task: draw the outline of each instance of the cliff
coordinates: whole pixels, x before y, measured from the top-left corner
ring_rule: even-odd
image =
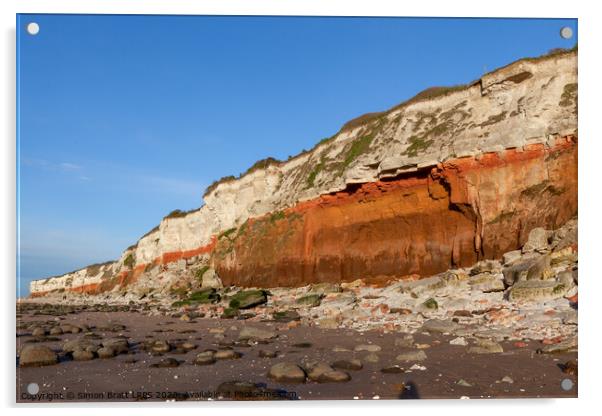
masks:
[[[425,276],[493,257],[522,246],[533,227],[557,228],[577,213],[577,51],[566,51],[534,59],[523,59],[485,75],[470,85],[447,88],[432,88],[387,111],[367,114],[347,123],[335,136],[324,140],[311,150],[284,162],[269,159],[257,163],[239,178],[227,177],[210,186],[204,195],[205,205],[189,213],[174,211],[112,263],[91,266],[66,275],[31,282],[31,296],[42,296],[50,292],[109,293],[132,290],[165,292],[197,280],[205,286],[210,280],[229,285],[266,287],[303,285],[311,282],[392,279],[414,274]]]

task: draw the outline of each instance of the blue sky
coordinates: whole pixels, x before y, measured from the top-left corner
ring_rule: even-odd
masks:
[[[39,15],[20,15],[17,22],[18,44],[19,215],[20,223],[19,271],[23,295],[30,280],[68,272],[91,263],[113,259],[174,209],[191,209],[202,205],[202,191],[216,178],[245,171],[254,161],[269,156],[284,159],[337,132],[344,122],[363,113],[386,109],[430,86],[462,84],[520,57],[541,55],[552,48],[575,46],[577,20],[365,18]],[[31,37],[24,28],[32,20],[40,24],[40,34]],[[566,41],[558,35],[562,26],[573,27],[574,38]]]

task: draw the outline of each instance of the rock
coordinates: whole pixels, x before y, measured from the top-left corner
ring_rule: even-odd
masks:
[[[300,343],[296,343],[292,345],[293,347],[298,348],[311,348],[312,346],[312,344],[308,342],[302,342]]]
[[[231,308],[242,309],[246,309],[255,307],[262,304],[267,303],[267,291],[263,290],[248,290],[246,291],[240,291],[233,296],[230,300],[229,305]]]
[[[381,347],[379,345],[373,344],[360,344],[362,345],[357,345],[354,349],[354,351],[359,352],[363,351],[372,352],[377,352],[381,351]]]
[[[239,315],[239,311],[237,308],[233,308],[227,307],[229,308],[225,308],[221,316],[221,319],[232,319],[238,316]]]
[[[427,357],[426,353],[422,350],[415,350],[417,351],[412,351],[400,354],[396,357],[396,361],[409,362],[424,361]]]
[[[233,350],[227,350],[229,349],[225,350],[220,350],[215,353],[213,357],[217,360],[219,360],[238,359],[243,355]]]
[[[438,305],[437,301],[433,298],[430,298],[428,299],[420,305],[422,310],[436,310],[438,309]]]
[[[331,318],[327,317],[326,318],[322,318],[317,320],[317,324],[320,328],[327,329],[338,329],[339,325],[339,321],[335,318]]]
[[[540,227],[531,230],[528,237],[527,241],[523,247],[522,252],[525,253],[535,251],[539,251],[544,250],[548,248],[548,236],[546,230]]]
[[[306,375],[303,369],[296,364],[288,362],[282,362],[272,366],[268,373],[268,377],[273,379],[278,382],[287,383],[301,383],[305,382]]]
[[[196,355],[196,356],[193,362],[197,365],[208,365],[212,364],[216,362],[216,360],[214,356],[215,352],[213,351],[205,351]]]
[[[569,352],[577,350],[577,337],[570,337],[560,342],[552,344],[546,345],[539,350],[542,353],[552,354]]]
[[[462,379],[460,379],[456,384],[460,386],[467,387],[472,387],[472,384],[471,384],[466,381]]]
[[[396,338],[394,342],[394,346],[399,347],[410,348],[414,346],[414,337],[411,335],[405,335],[404,337]]]
[[[42,337],[46,335],[46,333],[45,329],[40,327],[37,327],[32,330],[32,336],[37,337]]]
[[[101,347],[103,348],[99,348],[97,352],[99,358],[103,359],[110,358],[114,357],[116,355],[114,350],[110,347]]]
[[[362,362],[358,359],[351,359],[349,360],[340,360],[336,361],[331,365],[335,369],[344,370],[357,371],[362,370],[363,366]]]
[[[325,363],[320,363],[312,367],[312,368],[308,373],[308,378],[313,381],[320,383],[339,382],[345,382],[350,380],[351,378],[349,374],[343,371],[333,369],[331,366]]]
[[[473,276],[485,273],[491,274],[501,272],[501,266],[498,260],[484,260],[479,262],[474,266],[470,269],[470,275]]]
[[[520,259],[522,255],[522,251],[520,250],[514,250],[503,254],[503,264],[506,265],[510,265]]]
[[[102,346],[108,348],[112,349],[116,355],[129,352],[129,345],[126,337],[115,337],[102,341]]]
[[[62,329],[59,327],[53,327],[49,332],[50,335],[62,335],[63,333]]]
[[[325,295],[331,293],[340,293],[342,290],[341,285],[336,283],[319,283],[311,285],[308,294],[312,294]]]
[[[470,277],[469,283],[472,290],[476,290],[481,291],[485,293],[504,291],[505,287],[502,274],[498,275],[492,275],[488,273],[484,273]]]
[[[302,306],[310,308],[320,306],[323,295],[319,294],[309,294],[311,295],[306,295],[301,297],[297,299],[295,303],[299,306]]]
[[[375,353],[370,353],[366,355],[363,358],[364,361],[370,363],[378,363],[380,360],[380,356]]]
[[[501,345],[493,341],[489,340],[479,340],[475,346],[470,347],[468,351],[469,353],[480,354],[502,353],[503,349]]]
[[[452,333],[458,328],[458,324],[450,320],[430,319],[423,323],[421,330],[432,333],[441,333],[443,334],[448,333]]]
[[[19,357],[19,367],[36,367],[56,364],[58,361],[58,355],[54,351],[47,347],[42,345],[26,345],[21,351]]]
[[[214,269],[207,269],[202,275],[202,279],[201,288],[214,288],[216,289],[224,287],[223,286],[222,282],[218,275]]]
[[[94,359],[94,353],[90,351],[84,350],[76,350],[71,353],[74,360],[77,361],[88,361]]]
[[[272,319],[278,322],[286,322],[297,321],[301,319],[301,317],[298,312],[291,310],[288,310],[284,311],[274,312],[272,315]]]
[[[453,316],[456,317],[472,317],[472,313],[470,311],[466,310],[457,310],[453,312]]]
[[[507,376],[504,376],[500,381],[504,383],[513,384],[514,382],[514,381],[511,377]]]
[[[160,353],[165,353],[170,351],[171,350],[171,346],[167,341],[163,340],[155,340],[151,345],[151,349],[153,352]]]
[[[450,345],[464,346],[469,345],[464,337],[458,337],[449,341]]]
[[[405,369],[397,365],[392,365],[394,366],[385,367],[381,369],[381,372],[387,374],[398,374],[405,373]]]
[[[508,294],[509,301],[528,301],[535,302],[546,301],[563,297],[572,287],[568,287],[564,284],[553,280],[528,280],[524,281],[520,281],[513,285]]]
[[[155,368],[170,368],[177,367],[181,364],[180,363],[179,361],[173,358],[169,357],[163,359],[156,363],[150,365],[150,367]]]
[[[503,270],[504,282],[507,286],[511,286],[519,281],[526,280],[540,279],[544,277],[544,271],[547,277],[549,273],[549,256],[542,256],[532,253],[524,256],[520,260],[515,262],[511,265],[504,268]],[[546,257],[543,260],[542,257]]]
[[[412,313],[412,310],[408,308],[404,308],[394,307],[389,309],[389,313],[393,314],[408,315]]]
[[[261,358],[275,358],[278,356],[278,352],[276,351],[259,350],[258,355]]]
[[[76,351],[89,351],[94,352],[98,350],[99,346],[91,340],[86,338],[80,338],[65,342],[62,348],[63,352],[70,353]]]
[[[260,340],[264,341],[273,339],[277,337],[277,334],[273,331],[269,330],[265,330],[253,327],[249,327],[247,326],[242,329],[239,334],[238,339],[241,340]]]

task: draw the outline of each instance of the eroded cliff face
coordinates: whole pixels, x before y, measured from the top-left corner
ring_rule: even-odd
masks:
[[[567,52],[537,59],[521,60],[482,77],[477,83],[459,88],[429,90],[387,112],[368,114],[346,124],[337,135],[325,140],[311,150],[286,162],[265,161],[238,179],[227,178],[211,186],[200,209],[169,216],[131,247],[115,262],[31,283],[31,291],[35,296],[58,290],[96,293],[152,285],[166,291],[187,273],[193,273],[191,265],[206,265],[215,268],[225,284],[266,287],[303,285],[311,282],[393,278],[414,274],[425,276],[453,267],[469,265],[482,258],[493,258],[524,243],[527,233],[536,226],[554,229],[577,213],[577,77],[576,52]]]

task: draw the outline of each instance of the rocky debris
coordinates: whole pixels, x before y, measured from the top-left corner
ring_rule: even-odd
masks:
[[[273,379],[278,382],[285,383],[304,383],[306,378],[306,373],[301,367],[294,363],[288,362],[282,362],[272,366],[268,373],[268,377]]]
[[[362,370],[363,366],[362,362],[358,359],[352,359],[348,360],[338,360],[331,364],[334,369],[352,371],[357,371]]]
[[[503,349],[501,345],[491,340],[484,339],[477,341],[476,345],[469,348],[468,352],[476,354],[483,354],[502,353]]]
[[[215,355],[215,351],[211,350],[207,350],[196,355],[195,359],[194,359],[193,363],[197,365],[207,365],[214,364],[216,361]]]
[[[277,337],[276,332],[268,330],[261,329],[253,327],[247,326],[242,329],[239,334],[238,339],[241,340],[258,340],[265,341],[273,339]]]
[[[426,360],[427,356],[425,352],[422,350],[417,350],[415,351],[411,351],[399,354],[396,358],[396,361],[407,362],[417,362]]]
[[[52,350],[49,347],[41,345],[26,345],[21,350],[19,357],[19,367],[36,367],[56,364],[58,361],[58,355]]]
[[[335,369],[329,365],[325,363],[318,363],[310,368],[308,372],[308,378],[313,381],[320,383],[331,383],[346,382],[350,380],[351,376],[347,373],[343,371]]]
[[[237,309],[247,309],[255,307],[259,305],[267,303],[268,292],[264,290],[241,290],[231,297],[229,303],[229,307]]]
[[[154,363],[149,366],[152,368],[172,368],[177,367],[181,364],[180,363],[179,361],[173,358],[169,357],[163,359],[156,363]]]

